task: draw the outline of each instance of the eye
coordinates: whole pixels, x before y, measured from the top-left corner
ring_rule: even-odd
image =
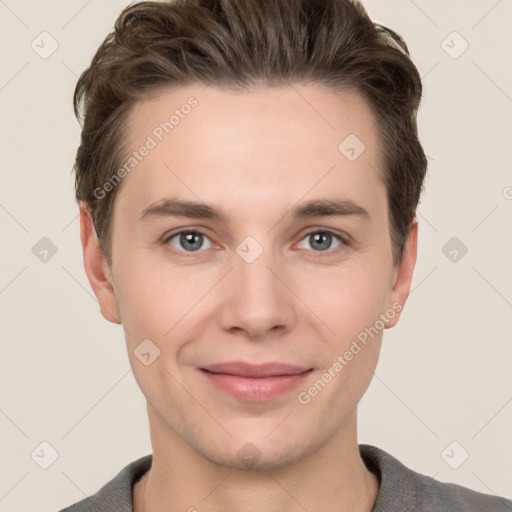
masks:
[[[212,248],[214,245],[207,235],[197,230],[192,230],[188,229],[177,232],[165,238],[162,243],[171,245],[174,250],[183,253],[191,253],[198,252],[202,249]],[[317,230],[309,233],[299,242],[299,246],[305,240],[307,245],[303,248],[319,253],[325,252],[329,254],[348,244],[341,236],[325,230]],[[333,242],[338,242],[333,248]]]
[[[314,231],[307,234],[301,241],[306,240],[309,247],[304,248],[318,252],[322,252],[329,251],[332,247],[333,240],[338,240],[338,245],[334,246],[337,248],[345,244],[344,239],[340,236],[333,233],[329,231]]]
[[[210,248],[214,245],[207,236],[199,231],[189,230],[184,230],[167,237],[164,243],[169,244],[178,251],[183,252],[196,252],[203,248]],[[204,241],[209,241],[210,245],[207,247],[203,247]]]

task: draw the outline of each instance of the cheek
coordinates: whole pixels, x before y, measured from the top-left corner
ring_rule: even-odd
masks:
[[[194,269],[189,266],[179,267],[152,261],[148,255],[142,252],[138,255],[124,259],[118,268],[120,278],[116,293],[123,321],[130,344],[137,343],[146,338],[154,339],[162,349],[169,345],[169,341],[188,324],[194,313],[197,305],[216,281],[216,273]]]
[[[326,327],[329,335],[337,349],[341,349],[366,328],[373,326],[385,307],[389,291],[389,277],[386,270],[370,264],[363,263],[341,265],[317,272],[312,277],[311,272],[303,272],[296,284],[303,283],[298,288],[297,294]]]
[[[177,353],[183,349],[197,322],[194,307],[209,288],[203,274],[195,272],[186,273],[181,269],[148,263],[150,259],[141,254],[123,260],[118,269],[120,279],[116,292],[125,330],[125,335],[128,353],[135,378],[146,397],[152,397],[152,403],[162,394],[162,404],[166,402],[165,393],[171,393],[173,397],[172,403],[177,404],[183,399],[180,388],[175,379],[178,375],[177,366]],[[149,353],[148,358],[144,364],[144,356]]]
[[[317,275],[313,285],[311,280],[303,280],[301,291],[304,301],[320,320],[322,332],[328,332],[321,347],[322,363],[314,382],[309,383],[310,387],[300,390],[304,393],[298,401],[302,405],[307,404],[306,410],[321,417],[326,415],[322,412],[326,407],[332,414],[330,421],[335,422],[340,420],[340,416],[349,414],[367,389],[378,361],[382,338],[383,324],[380,316],[385,310],[389,290],[387,273],[365,266],[348,265],[331,271],[325,276]]]

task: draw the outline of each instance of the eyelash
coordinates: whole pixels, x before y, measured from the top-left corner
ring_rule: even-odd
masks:
[[[350,245],[346,238],[338,234],[326,229],[317,229],[305,233],[300,240],[301,241],[314,234],[329,234],[340,241],[341,245],[333,249],[329,249],[322,251],[311,251],[316,253],[314,257],[332,256]],[[198,229],[185,229],[173,233],[167,236],[165,236],[162,242],[165,246],[170,248],[171,251],[179,254],[184,257],[194,257],[199,253],[204,252],[204,250],[191,251],[179,250],[169,245],[169,242],[176,237],[183,234],[199,234],[210,240],[210,237]]]

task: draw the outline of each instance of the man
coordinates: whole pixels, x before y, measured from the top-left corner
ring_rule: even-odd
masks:
[[[126,8],[80,79],[75,92],[75,113],[84,108],[82,137],[75,164],[85,270],[106,320],[123,325],[130,361],[137,382],[146,398],[153,453],[129,464],[96,494],[64,510],[69,511],[300,511],[511,511],[511,501],[435,480],[412,471],[381,449],[357,443],[357,405],[367,388],[377,364],[384,329],[396,326],[408,296],[416,260],[418,226],[415,215],[428,162],[417,137],[416,116],[422,93],[420,77],[400,36],[371,22],[361,4],[343,0],[222,0],[185,0],[174,2],[142,2]]]

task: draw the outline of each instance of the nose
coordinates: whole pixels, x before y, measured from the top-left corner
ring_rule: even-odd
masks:
[[[298,300],[291,289],[287,279],[285,265],[280,259],[274,256],[272,250],[264,250],[253,262],[235,253],[233,259],[233,268],[224,281],[223,287],[221,291],[223,299],[219,319],[224,330],[234,332],[238,331],[242,332],[252,340],[260,340],[272,335],[286,332],[292,329],[297,319],[297,312],[296,308]]]

